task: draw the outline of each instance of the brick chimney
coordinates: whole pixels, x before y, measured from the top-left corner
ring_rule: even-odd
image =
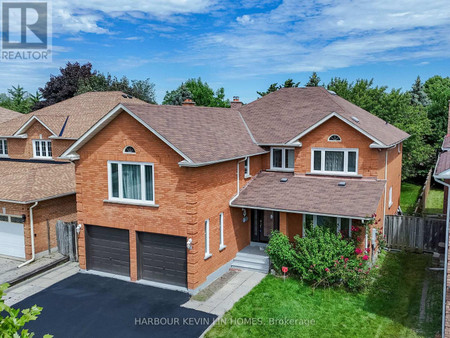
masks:
[[[230,103],[230,107],[233,109],[239,109],[243,104],[239,99],[239,97],[238,96],[234,96],[232,101]]]
[[[182,106],[195,106],[195,102],[191,99],[185,99],[182,104]]]

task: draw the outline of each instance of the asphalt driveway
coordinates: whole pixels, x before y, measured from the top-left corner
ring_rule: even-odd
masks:
[[[78,273],[14,305],[15,308],[25,308],[36,304],[44,308],[42,313],[37,320],[29,323],[26,327],[38,337],[48,333],[57,337],[186,337],[199,337],[213,321],[217,316],[180,306],[189,300],[189,295],[182,292],[167,290],[88,274]]]

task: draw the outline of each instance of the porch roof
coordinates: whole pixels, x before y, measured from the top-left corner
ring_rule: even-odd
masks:
[[[370,218],[376,211],[383,193],[385,182],[381,180],[369,179],[335,178],[296,176],[292,173],[266,172],[261,172],[241,191],[239,196],[231,202],[230,206],[243,208],[276,210],[289,212],[347,217],[365,219]],[[338,182],[346,182],[345,186],[339,186]],[[288,178],[286,183],[281,182],[281,178]]]

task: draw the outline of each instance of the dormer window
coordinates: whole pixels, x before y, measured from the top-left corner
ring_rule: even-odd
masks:
[[[36,158],[46,158],[44,159],[52,158],[52,145],[50,140],[33,140],[33,157]]]
[[[136,154],[136,153],[135,149],[131,146],[126,146],[123,151],[124,154]]]
[[[295,152],[293,148],[271,148],[271,170],[289,171],[293,171],[294,169],[295,156]]]
[[[341,140],[340,136],[335,134],[334,134],[330,136],[329,135],[328,141],[333,142],[340,142]]]

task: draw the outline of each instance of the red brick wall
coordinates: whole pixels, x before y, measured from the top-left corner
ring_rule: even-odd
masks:
[[[249,222],[241,226],[242,211],[238,210],[230,210],[229,201],[237,191],[236,172],[236,160],[200,168],[180,168],[178,163],[183,159],[158,138],[127,114],[123,113],[109,124],[79,151],[81,159],[76,163],[76,180],[78,221],[83,224],[88,224],[120,228],[130,230],[130,258],[131,280],[137,280],[137,266],[135,232],[140,231],[160,233],[193,238],[193,250],[188,252],[188,287],[193,289],[206,280],[206,276],[233,258],[238,250],[249,243]],[[137,206],[104,202],[108,197],[107,160],[146,162],[154,163],[155,185],[155,202],[160,207]],[[204,221],[210,218],[210,250],[212,257],[204,261]],[[219,253],[219,212],[224,212],[224,232],[226,248]],[[82,230],[79,241],[80,266],[86,268],[84,233]],[[136,151],[136,155],[125,155],[122,151],[127,144],[133,146]],[[259,169],[258,159],[252,159],[250,172],[254,173]],[[241,186],[245,185],[244,174],[244,164],[240,163]]]
[[[29,138],[23,139],[8,139],[8,153],[9,157],[13,158],[22,159],[29,159],[33,157],[33,140],[41,139],[48,139],[52,135],[42,124],[35,120],[26,132]],[[53,141],[52,142],[52,151],[53,159],[57,159],[67,148],[76,141],[70,140],[55,140],[49,139]]]
[[[388,153],[387,183],[386,188],[387,199],[386,200],[386,215],[392,215],[396,213],[400,204],[401,185],[402,171],[402,144],[394,148],[386,150]],[[393,203],[391,207],[389,207],[389,190],[392,186],[392,201]]]

